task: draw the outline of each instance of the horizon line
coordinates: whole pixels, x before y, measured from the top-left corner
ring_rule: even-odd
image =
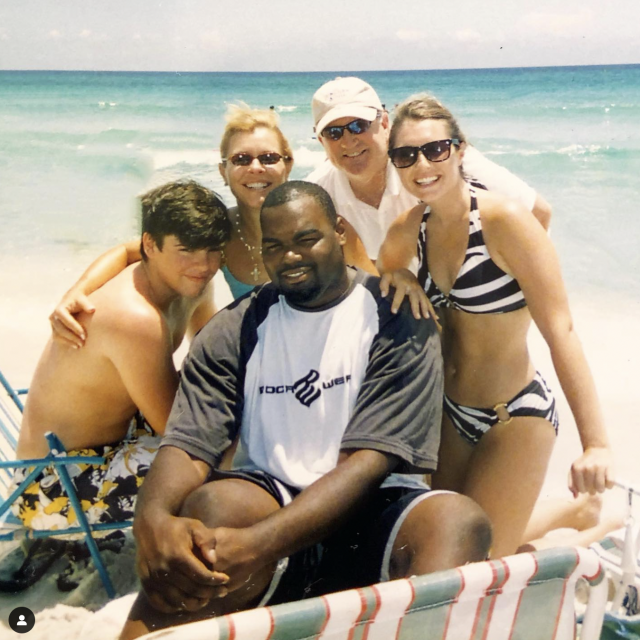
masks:
[[[245,70],[162,70],[120,69],[89,69],[85,68],[71,69],[0,69],[0,73],[4,72],[13,73],[21,72],[48,73],[75,73],[79,72],[94,73],[156,73],[179,74],[227,73],[238,74],[299,74],[303,73],[316,74],[335,74],[380,73],[394,72],[401,73],[420,71],[430,72],[471,71],[491,71],[521,69],[542,69],[618,67],[640,66],[640,62],[628,62],[630,63],[575,64],[508,66],[436,68],[432,69],[417,68],[403,69],[381,69],[319,70],[298,70],[278,71],[256,70],[249,71]]]

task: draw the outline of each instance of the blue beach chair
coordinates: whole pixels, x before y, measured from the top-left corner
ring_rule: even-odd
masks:
[[[112,523],[90,524],[82,508],[67,467],[78,463],[101,465],[105,458],[98,456],[68,456],[62,443],[56,435],[50,432],[46,436],[50,451],[44,458],[21,460],[17,460],[15,455],[23,406],[20,396],[27,393],[27,389],[15,390],[0,372],[0,542],[24,539],[38,539],[83,534],[89,551],[109,598],[115,597],[115,591],[92,533],[99,531],[121,530],[131,526],[131,521]],[[18,499],[45,467],[54,466],[78,522],[78,526],[60,530],[56,529],[41,530],[27,529],[22,522],[13,516],[10,507]],[[11,485],[15,470],[22,468],[32,469],[25,480],[15,489]]]

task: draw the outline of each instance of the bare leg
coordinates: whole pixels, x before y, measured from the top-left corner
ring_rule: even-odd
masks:
[[[211,528],[222,526],[234,528],[246,527],[262,520],[279,508],[277,501],[265,491],[253,483],[238,479],[225,479],[208,483],[194,491],[184,503],[181,515],[187,517],[198,519]],[[173,614],[161,613],[150,605],[143,591],[138,595],[121,634],[120,640],[131,640],[151,631],[204,618],[221,615],[245,609],[255,605],[270,583],[275,567],[269,566],[252,576],[251,582],[231,592],[225,597],[211,602],[198,612],[181,612]]]
[[[542,537],[552,530],[564,528],[572,528],[580,531],[599,525],[602,506],[602,496],[598,494],[593,495],[587,494],[581,494],[576,498],[561,498],[544,500],[537,503],[526,529],[523,540],[534,540]]]
[[[621,528],[624,524],[624,518],[622,514],[614,514],[601,519],[602,496],[597,495],[582,494],[575,499],[544,501],[537,506],[531,521],[536,520],[535,527],[546,524],[547,528],[537,528],[539,535],[534,538],[525,538],[528,542],[522,545],[519,551],[529,551],[560,546],[587,546],[601,539],[614,530]],[[543,538],[545,534],[555,529],[573,529],[561,534]],[[536,528],[527,526],[527,532],[536,533]]]
[[[521,417],[512,419],[511,424],[496,424],[485,434],[468,459],[462,493],[472,498],[485,510],[493,526],[493,541],[492,557],[499,557],[515,553],[522,542],[524,533],[543,483],[552,449],[555,442],[555,432],[548,422],[539,418]],[[445,461],[457,467],[466,462],[457,458]],[[462,440],[458,433],[448,435],[450,440],[455,436]],[[450,424],[444,424],[444,429],[454,429]]]
[[[411,510],[401,527],[393,547],[389,573],[392,579],[424,574],[451,568],[486,559],[491,543],[491,525],[487,516],[473,500],[458,494],[441,494],[426,498]]]
[[[438,458],[439,462],[437,471],[432,476],[432,488],[461,492],[463,491],[468,466],[475,449],[472,445],[460,437],[447,416],[443,415],[440,446]]]

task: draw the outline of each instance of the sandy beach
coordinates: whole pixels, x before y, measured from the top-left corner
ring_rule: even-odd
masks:
[[[640,315],[640,304],[608,296],[609,304],[604,306],[596,299],[571,299],[575,323],[594,373],[615,453],[619,478],[640,487],[640,468],[637,464],[637,452],[640,448],[640,432],[633,412],[635,367],[640,360],[640,341],[634,338]],[[133,573],[134,549],[131,539],[119,554],[104,553],[119,598],[110,603],[91,564],[87,567],[79,587],[66,595],[58,591],[55,580],[65,563],[61,558],[41,581],[25,592],[14,596],[0,595],[0,620],[6,620],[9,612],[16,606],[27,606],[36,613],[36,624],[29,638],[62,638],[69,640],[90,637],[100,640],[115,640],[129,609],[137,583]],[[47,317],[69,282],[78,275],[86,261],[78,260],[66,264],[33,266],[23,276],[29,283],[16,274],[9,281],[7,269],[1,269],[0,286],[8,295],[3,296],[0,318],[0,362],[6,375],[18,386],[27,385],[49,331]],[[560,432],[541,497],[570,497],[567,487],[567,473],[571,462],[581,451],[576,429],[554,373],[546,345],[534,326],[529,337],[534,360],[558,396],[561,419]],[[619,489],[606,493],[603,512],[605,516],[624,512],[625,496]],[[227,285],[216,276],[216,302],[222,307],[230,299]],[[42,275],[38,282],[38,295],[27,295],[35,280],[27,277],[38,270]],[[0,624],[0,638],[19,637],[12,630]],[[186,351],[186,344],[176,353],[176,362],[180,361]]]

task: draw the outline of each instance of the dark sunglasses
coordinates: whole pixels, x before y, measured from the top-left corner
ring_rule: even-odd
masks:
[[[394,166],[400,169],[407,168],[415,164],[421,152],[429,162],[441,162],[447,160],[450,156],[452,145],[459,146],[461,141],[456,138],[429,142],[419,147],[415,146],[410,146],[400,147],[389,150],[388,154]]]
[[[284,156],[276,152],[266,152],[256,156],[246,153],[239,153],[234,155],[229,158],[222,158],[222,163],[225,164],[227,160],[235,166],[249,166],[256,157],[262,165],[272,165],[277,164],[281,159],[286,161],[290,159],[288,156]]]
[[[344,125],[333,125],[325,127],[320,133],[323,137],[328,138],[334,141],[340,140],[343,136],[345,130],[347,130],[354,135],[358,135],[364,133],[369,130],[373,122],[365,119],[356,119]],[[377,114],[376,119],[380,117],[380,113]]]

